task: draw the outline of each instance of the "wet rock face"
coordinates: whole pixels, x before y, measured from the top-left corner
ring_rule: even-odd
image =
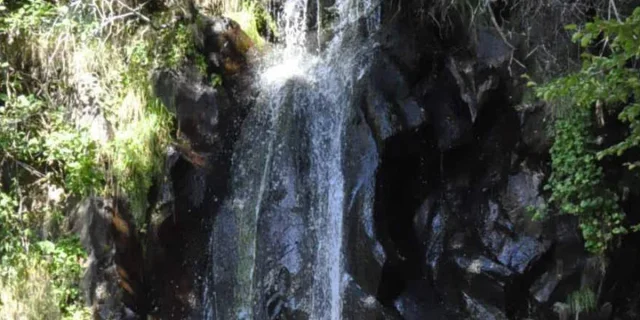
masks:
[[[383,304],[395,308],[406,319],[420,319],[441,314],[454,319],[517,319],[531,317],[543,319],[557,316],[552,305],[559,301],[564,303],[571,292],[602,280],[602,275],[590,273],[590,259],[583,249],[575,220],[570,217],[561,217],[545,223],[531,220],[530,207],[541,207],[545,202],[542,192],[549,146],[548,116],[544,106],[518,106],[522,90],[509,67],[513,49],[490,30],[480,30],[471,46],[463,36],[459,42],[432,43],[428,51],[416,44],[419,31],[395,18],[383,33],[396,35],[382,40],[380,48],[383,52],[373,70],[374,84],[381,83],[367,95],[369,122],[382,149],[376,181],[376,227],[387,258],[384,265],[377,297]],[[415,102],[423,116],[397,112],[406,100]],[[414,66],[428,66],[420,73]],[[413,130],[408,130],[412,121],[417,124]],[[390,78],[376,79],[382,73]],[[417,288],[414,283],[425,283]]]
[[[251,86],[240,88],[244,83],[240,81],[229,81],[223,86],[214,88],[193,68],[186,68],[178,72],[162,71],[154,75],[155,84],[154,90],[165,106],[175,114],[178,143],[167,148],[164,173],[149,193],[150,205],[147,218],[145,267],[148,297],[150,306],[148,314],[154,319],[183,319],[200,317],[202,284],[208,275],[210,218],[218,214],[222,201],[228,190],[232,152],[240,127],[250,105],[250,100],[236,96],[237,91],[250,98]],[[202,49],[210,58],[210,72],[218,72],[225,76],[246,80],[251,78],[251,69],[245,55],[252,45],[249,39],[234,21],[224,18],[203,18],[203,23],[199,26]]]

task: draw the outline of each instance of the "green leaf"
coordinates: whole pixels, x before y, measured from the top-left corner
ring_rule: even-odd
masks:
[[[565,30],[571,31],[574,30],[577,30],[577,25],[575,24],[569,24],[569,25],[564,26]]]
[[[41,241],[37,243],[38,248],[45,254],[52,254],[55,250],[56,248],[54,243],[50,241]]]

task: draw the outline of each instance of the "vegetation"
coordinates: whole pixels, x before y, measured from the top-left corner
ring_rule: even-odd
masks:
[[[260,32],[265,32],[275,34],[277,28],[274,21],[259,2],[251,1],[243,1],[240,7],[240,10],[234,11],[228,11],[223,14],[238,23],[242,29],[253,41],[255,45],[259,48],[263,47],[266,42]]]
[[[149,188],[162,167],[165,149],[170,140],[172,117],[152,94],[150,75],[154,70],[162,68],[178,68],[188,61],[203,63],[203,58],[196,53],[190,27],[171,20],[171,14],[154,12],[120,1],[103,0],[88,2],[49,2],[42,0],[0,0],[0,175],[4,184],[0,184],[0,314],[13,319],[41,319],[45,313],[48,319],[89,319],[89,314],[83,305],[79,289],[85,255],[79,243],[65,228],[65,214],[78,199],[90,195],[125,197],[130,203],[135,217],[141,218],[147,206],[146,197]]]
[[[587,249],[595,253],[604,253],[616,236],[627,233],[629,229],[624,220],[625,216],[618,205],[618,197],[615,192],[606,187],[605,178],[600,162],[604,157],[621,156],[640,145],[640,104],[636,101],[640,94],[640,78],[636,66],[640,53],[640,8],[624,20],[617,19],[603,20],[598,18],[580,28],[570,24],[567,29],[576,30],[572,39],[588,51],[582,54],[582,68],[536,89],[537,95],[543,99],[572,107],[560,114],[556,126],[556,139],[551,151],[553,172],[547,187],[552,192],[551,203],[555,204],[561,212],[578,216]],[[623,140],[610,146],[599,147],[594,142],[592,125],[596,114],[602,123],[604,112],[616,112],[620,121],[628,125],[628,134]],[[632,171],[640,162],[631,160],[624,165]],[[631,230],[638,230],[639,226],[632,226]]]
[[[580,226],[585,242],[585,247],[590,251],[596,253],[604,252],[614,235],[628,232],[623,224],[624,215],[618,205],[616,194],[604,186],[603,179],[603,172],[597,161],[595,153],[590,144],[590,114],[581,108],[558,120],[555,126],[555,140],[551,151],[553,172],[545,189],[553,191],[549,202],[557,204],[562,213],[577,215],[580,219]]]
[[[567,299],[567,305],[569,306],[571,314],[575,314],[575,319],[580,319],[580,314],[585,313],[596,311],[597,307],[597,298],[595,293],[591,289],[587,288],[582,288],[575,291],[570,294]]]

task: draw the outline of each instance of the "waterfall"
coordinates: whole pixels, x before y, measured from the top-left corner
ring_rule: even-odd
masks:
[[[212,268],[203,289],[204,319],[269,319],[286,309],[304,311],[311,320],[343,319],[344,265],[344,221],[350,195],[345,188],[344,166],[345,132],[348,120],[354,109],[353,95],[355,84],[364,74],[371,59],[373,43],[369,38],[379,24],[379,5],[373,1],[337,0],[328,8],[324,0],[285,0],[279,22],[283,44],[265,56],[261,63],[257,84],[260,90],[256,105],[245,121],[233,155],[231,192],[214,220],[210,243]],[[309,15],[317,14],[315,36],[310,38]]]

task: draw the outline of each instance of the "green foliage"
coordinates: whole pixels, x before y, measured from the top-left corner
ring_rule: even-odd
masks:
[[[640,56],[640,8],[636,8],[632,15],[623,21],[596,19],[578,30],[578,26],[572,25],[568,26],[569,30],[576,29],[572,39],[586,49],[595,42],[601,49],[596,51],[602,54],[594,54],[587,52],[582,54],[583,65],[579,71],[557,79],[538,89],[538,95],[548,101],[559,99],[568,99],[575,107],[591,109],[598,103],[610,108],[619,108],[618,119],[629,125],[629,134],[627,138],[615,145],[600,151],[597,155],[599,159],[612,155],[621,155],[626,151],[637,146],[640,142],[640,104],[637,100],[640,95],[640,75],[636,66],[637,60]],[[631,168],[638,167],[638,162],[627,164]]]
[[[49,241],[41,241],[36,244],[37,250],[52,279],[53,289],[54,296],[58,297],[58,306],[63,313],[69,314],[71,310],[75,307],[75,302],[81,301],[81,292],[78,285],[81,280],[81,276],[83,272],[82,263],[87,257],[78,239],[74,237],[69,237],[57,240],[56,243]]]
[[[0,34],[9,40],[0,50],[5,52],[9,63],[8,72],[16,83],[7,93],[25,91],[25,75],[49,84],[43,87],[31,87],[30,91],[43,92],[36,99],[40,104],[25,103],[45,113],[47,119],[60,120],[66,127],[56,125],[47,135],[56,138],[42,140],[50,145],[50,152],[42,156],[67,159],[59,169],[64,173],[65,188],[82,195],[94,192],[107,195],[127,196],[136,217],[141,218],[146,207],[146,193],[154,178],[162,167],[163,152],[170,139],[171,115],[160,106],[152,94],[150,76],[154,70],[164,68],[177,68],[189,61],[195,61],[202,72],[206,72],[204,60],[195,49],[191,27],[180,24],[158,29],[126,17],[132,15],[118,3],[119,11],[113,11],[111,16],[103,16],[102,7],[115,4],[98,2],[80,4],[71,8],[61,4],[56,7],[41,0],[31,0],[0,20]],[[73,124],[68,117],[73,109],[87,104],[93,104],[101,111],[112,130],[112,135],[106,142],[88,134],[82,123]],[[159,14],[151,18],[155,25],[169,25],[170,14]],[[84,154],[82,158],[72,159],[72,154]],[[59,112],[54,112],[58,105],[63,105]],[[33,146],[38,142],[30,135]],[[25,134],[26,130],[19,130],[18,134]],[[60,70],[59,66],[69,66]],[[19,141],[18,146],[26,145]],[[69,98],[69,92],[75,93]]]
[[[33,167],[40,168],[45,172],[52,182],[64,186],[72,193],[79,196],[87,195],[99,187],[101,183],[101,175],[98,168],[95,144],[89,138],[82,129],[73,128],[65,119],[64,110],[58,107],[48,108],[44,102],[32,95],[19,95],[6,99],[4,108],[0,109],[0,150],[11,159],[29,164]]]
[[[270,15],[259,2],[253,1],[243,1],[239,11],[227,12],[224,15],[238,23],[242,29],[252,40],[257,47],[260,48],[264,46],[266,42],[262,37],[259,32],[261,29],[268,30],[268,32],[275,33],[277,29],[275,21],[271,17]]]
[[[19,258],[23,242],[22,239],[28,238],[29,234],[26,230],[22,228],[22,222],[19,216],[15,214],[18,207],[18,202],[16,198],[3,192],[0,192],[0,224],[3,228],[0,228],[0,238],[2,241],[0,244],[0,278],[6,277],[16,271],[12,268],[8,268]]]
[[[10,163],[14,180],[8,193],[0,194],[0,314],[13,319],[40,319],[46,314],[48,319],[89,319],[79,291],[84,254],[77,240],[72,238],[61,227],[69,200],[91,195],[127,197],[134,215],[139,219],[144,216],[147,204],[147,193],[154,179],[163,168],[164,152],[171,139],[172,116],[152,94],[151,72],[163,68],[176,69],[189,62],[196,64],[202,73],[206,73],[206,60],[198,54],[193,43],[193,31],[189,26],[169,23],[170,14],[145,17],[133,14],[124,2],[104,0],[73,3],[31,0],[6,2],[0,0],[0,145],[0,163]],[[99,133],[82,119],[82,110],[94,111],[102,117],[108,130],[98,129]],[[170,26],[166,28],[153,28],[150,24]]]
[[[567,299],[567,303],[569,306],[572,314],[578,315],[584,312],[591,312],[596,310],[597,306],[597,298],[595,294],[591,289],[587,288],[583,288],[573,292],[569,295]]]
[[[572,39],[584,48],[590,48],[601,53],[597,54],[586,52],[582,55],[583,64],[580,70],[554,80],[543,86],[536,88],[536,94],[544,100],[574,107],[561,114],[555,128],[556,138],[551,152],[553,173],[547,187],[552,193],[551,201],[564,213],[578,216],[586,247],[591,252],[602,253],[607,249],[616,235],[624,234],[629,232],[624,222],[624,215],[617,203],[618,199],[616,194],[604,186],[604,175],[598,161],[606,156],[621,155],[627,150],[637,147],[640,142],[640,105],[636,101],[640,94],[640,76],[635,65],[640,53],[640,8],[637,8],[630,17],[623,21],[597,19],[581,28],[573,24],[566,27],[570,30],[577,30]],[[596,107],[618,112],[618,118],[629,125],[629,134],[622,142],[600,150],[591,143],[591,114]],[[638,162],[626,164],[630,168],[636,167]],[[633,226],[630,230],[639,231],[638,226]]]
[[[587,250],[596,253],[601,253],[605,251],[615,235],[628,232],[623,223],[624,216],[617,204],[617,196],[603,185],[603,174],[602,169],[598,164],[594,150],[590,144],[590,121],[589,113],[583,109],[576,109],[572,113],[557,121],[555,125],[555,140],[551,152],[553,172],[545,188],[552,191],[550,203],[555,204],[563,213],[579,216],[580,226]]]
[[[60,209],[62,198],[72,195],[84,196],[99,188],[102,182],[97,160],[95,144],[87,138],[83,131],[73,128],[64,118],[62,108],[48,108],[46,104],[32,95],[18,95],[5,99],[5,105],[0,110],[0,157],[21,165],[26,174],[37,177],[36,183],[22,184],[17,178],[14,182],[14,191],[9,194],[0,192],[0,286],[0,314],[11,314],[18,318],[24,316],[30,319],[40,319],[42,313],[52,314],[52,318],[69,316],[83,309],[79,289],[82,268],[79,260],[85,255],[79,244],[63,238],[53,242],[40,240],[35,231],[42,228],[48,218]],[[48,190],[61,190],[59,194],[45,192],[37,186],[45,186]]]
[[[146,207],[147,193],[157,175],[161,173],[163,166],[165,146],[170,136],[171,117],[158,100],[149,98],[147,102],[146,110],[149,111],[146,116],[135,119],[135,125],[123,126],[108,146],[110,150],[111,172],[117,179],[118,189],[126,194],[139,221]]]
[[[211,86],[215,88],[219,87],[222,85],[223,81],[222,77],[220,75],[216,74],[213,74],[211,78]]]
[[[67,237],[60,239],[55,243],[50,241],[38,241],[36,236],[27,225],[23,215],[19,211],[19,205],[15,195],[0,192],[0,235],[3,240],[0,249],[0,314],[14,318],[41,319],[43,314],[48,314],[50,319],[63,318],[88,319],[88,315],[82,306],[82,302],[79,286],[83,270],[81,262],[85,259],[86,255],[77,239]],[[84,318],[78,315],[85,314]]]

